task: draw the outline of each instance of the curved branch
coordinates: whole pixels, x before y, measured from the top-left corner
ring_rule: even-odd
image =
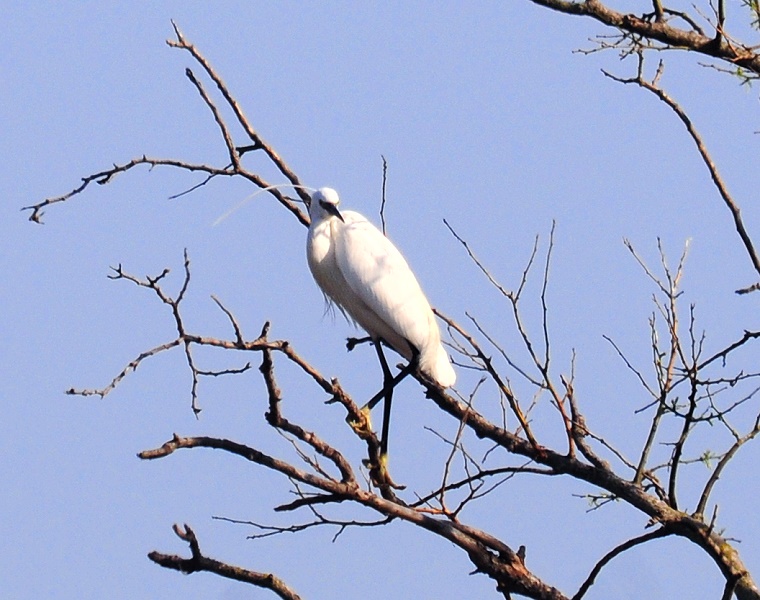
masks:
[[[732,216],[735,228],[747,252],[756,272],[760,275],[760,258],[755,250],[753,242],[745,228],[739,207],[733,199],[724,181],[710,155],[700,135],[690,118],[679,104],[674,100],[661,88],[656,83],[662,72],[663,65],[661,61],[655,79],[651,82],[643,78],[641,64],[643,59],[640,55],[639,75],[635,78],[623,79],[604,71],[603,72],[607,77],[624,84],[635,84],[651,92],[671,109],[685,126],[710,174],[716,188]],[[760,59],[758,59],[758,68],[760,68]]]
[[[736,440],[731,447],[719,461],[708,480],[704,488],[695,511],[695,515],[703,515],[712,490],[720,477],[723,471],[733,457],[743,445],[755,437],[760,433],[760,415],[755,422],[753,429],[744,436]]]
[[[249,446],[226,439],[203,436],[193,437],[181,437],[174,433],[174,437],[158,448],[142,451],[136,455],[140,458],[146,460],[152,460],[165,457],[180,449],[201,447],[222,450],[238,456],[281,473],[288,477],[316,487],[322,487],[327,480],[297,468],[285,461],[273,457]],[[338,493],[339,489],[335,488],[334,493]]]
[[[233,142],[232,137],[218,109],[207,93],[201,82],[195,76],[191,69],[187,68],[185,72],[187,77],[196,88],[197,91],[211,111],[219,128],[228,151],[232,166],[236,172],[241,170],[240,155]]]
[[[572,600],[580,600],[595,582],[596,578],[604,567],[615,557],[630,549],[654,539],[671,535],[663,526],[656,530],[631,539],[619,545],[610,551],[598,561],[587,578],[573,597]]]
[[[179,194],[174,194],[175,198],[204,185],[212,178],[219,175],[243,177],[262,189],[271,187],[271,184],[260,176],[243,168],[240,161],[241,156],[250,150],[262,150],[284,176],[293,184],[300,185],[299,179],[277,152],[258,135],[245,116],[237,102],[232,96],[221,78],[201,53],[193,45],[186,41],[176,24],[172,22],[178,41],[167,40],[169,46],[187,50],[202,67],[220,91],[248,136],[254,143],[248,146],[238,146],[234,144],[230,131],[224,122],[219,111],[201,83],[190,69],[186,69],[186,74],[205,103],[209,107],[222,134],[231,163],[223,168],[214,167],[206,164],[195,164],[176,159],[152,159],[144,155],[123,165],[115,165],[110,169],[98,172],[82,178],[82,184],[62,196],[48,198],[39,203],[21,208],[31,211],[29,220],[41,224],[45,208],[50,205],[62,202],[82,193],[93,182],[103,185],[110,182],[115,175],[127,171],[140,164],[170,166],[188,171],[200,171],[209,174],[204,181]],[[273,188],[267,190],[276,200],[296,217],[302,225],[308,226],[309,218],[292,200],[283,195],[279,189]],[[302,189],[296,188],[296,192],[308,206],[311,197]]]
[[[148,554],[149,559],[163,567],[179,571],[186,574],[203,571],[214,573],[223,577],[243,582],[272,591],[284,600],[300,600],[300,596],[280,579],[273,574],[257,572],[230,565],[205,556],[201,552],[197,538],[193,530],[186,523],[183,528],[175,524],[173,529],[177,536],[188,543],[191,551],[191,558],[185,558],[175,555],[165,554],[153,551]]]

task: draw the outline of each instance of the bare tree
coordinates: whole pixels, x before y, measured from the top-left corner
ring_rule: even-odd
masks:
[[[479,373],[479,383],[467,394],[444,391],[417,374],[420,392],[457,424],[455,437],[440,436],[450,449],[437,487],[414,495],[379,474],[379,442],[365,415],[336,379],[326,378],[288,340],[270,340],[267,322],[256,339],[246,339],[234,314],[215,298],[230,324],[229,338],[210,337],[188,330],[183,312],[183,301],[192,279],[187,251],[181,289],[173,296],[164,287],[168,269],[153,277],[137,277],[119,264],[110,277],[142,287],[170,309],[176,336],[135,356],[103,389],[70,389],[68,394],[106,396],[145,360],[180,347],[192,376],[191,397],[193,410],[199,412],[198,383],[204,376],[235,375],[252,369],[252,362],[215,371],[203,370],[194,355],[202,347],[259,355],[259,370],[268,395],[267,423],[291,441],[293,454],[281,459],[265,448],[223,438],[174,436],[160,446],[140,453],[144,460],[160,459],[182,449],[213,448],[240,457],[289,480],[296,499],[273,508],[278,512],[308,514],[307,519],[284,526],[250,523],[262,537],[328,525],[340,532],[348,528],[380,527],[398,519],[421,528],[463,549],[476,570],[492,579],[500,595],[548,599],[583,598],[607,564],[629,549],[669,536],[687,540],[711,557],[725,582],[723,598],[758,599],[760,592],[732,540],[722,536],[711,496],[722,473],[738,451],[760,433],[760,410],[753,408],[760,373],[731,368],[728,359],[752,349],[760,331],[746,330],[727,345],[711,348],[697,325],[694,308],[681,306],[681,283],[687,252],[672,266],[660,245],[660,264],[649,266],[629,241],[628,249],[656,290],[649,334],[652,362],[647,368],[634,363],[615,339],[607,338],[622,364],[640,383],[650,424],[636,454],[630,458],[611,441],[595,432],[574,389],[574,369],[559,373],[553,358],[547,293],[554,244],[553,229],[545,244],[538,238],[515,286],[500,284],[469,243],[449,225],[450,233],[505,301],[522,347],[506,349],[474,318],[466,314],[467,326],[444,314],[436,313],[446,326],[459,367]],[[525,548],[466,522],[462,509],[507,488],[506,483],[516,477],[554,477],[560,474],[592,486],[587,498],[595,509],[614,501],[628,504],[648,519],[648,530],[615,546],[601,557],[577,590],[562,591],[530,571]],[[715,61],[712,66],[750,81],[760,76],[760,58],[752,45],[739,42],[725,29],[727,7],[722,0],[694,13],[672,10],[655,0],[640,15],[621,14],[599,1],[531,0],[559,12],[594,19],[613,32],[596,37],[592,51],[615,50],[637,61],[633,75],[604,74],[623,84],[637,86],[663,102],[684,125],[734,223],[740,242],[760,280],[760,261],[740,211],[698,131],[684,109],[660,86],[664,65],[661,60],[650,78],[645,73],[649,54],[666,50],[694,52]],[[244,164],[247,154],[264,155],[291,184],[302,185],[299,178],[268,142],[261,138],[218,73],[176,26],[169,46],[189,53],[201,76],[188,67],[185,74],[209,109],[227,151],[226,164],[220,166],[144,155],[90,175],[69,193],[27,207],[31,221],[41,222],[44,210],[77,197],[94,183],[103,184],[142,165],[172,168],[203,176],[187,193],[219,178],[243,178],[262,190],[272,184]],[[346,452],[284,411],[276,364],[284,361],[296,366],[329,403],[341,407],[366,456],[362,464],[353,464]],[[300,596],[278,577],[237,567],[206,556],[191,527],[175,525],[174,532],[189,545],[189,558],[151,551],[149,558],[164,567],[188,573],[206,571],[271,590],[284,599]],[[304,226],[309,219],[299,204],[311,198],[297,187],[298,200],[273,187],[266,192]],[[683,491],[686,467],[697,460],[710,467],[696,497]],[[493,418],[474,406],[480,394],[493,394],[489,402],[501,408],[501,417]],[[714,452],[700,434],[705,428],[721,432],[726,445]],[[363,520],[341,516],[342,507],[357,504],[376,516]],[[535,416],[536,396],[549,397],[553,416]],[[757,1],[742,2],[755,29],[760,18]],[[523,315],[538,314],[540,327],[534,332]],[[518,393],[511,380],[518,380],[534,393]],[[557,438],[545,432],[553,427],[561,431],[561,443],[550,442]],[[539,293],[532,298],[528,282],[537,278]],[[737,291],[740,295],[759,289],[756,283]],[[496,457],[499,466],[485,465],[484,456]],[[238,142],[232,129],[241,129],[246,140]],[[656,449],[664,444],[668,451],[663,460]],[[348,340],[350,349],[360,340]]]

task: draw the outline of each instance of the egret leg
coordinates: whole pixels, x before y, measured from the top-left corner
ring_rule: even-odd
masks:
[[[383,373],[383,388],[372,398],[367,403],[362,410],[369,411],[382,399],[384,399],[384,410],[380,444],[380,457],[381,461],[385,461],[387,456],[390,418],[393,390],[402,380],[416,369],[417,365],[417,353],[415,352],[410,362],[394,377],[392,375],[383,351],[380,340],[374,342]]]
[[[406,366],[394,377],[390,381],[390,387],[394,388],[407,376],[415,370],[416,366],[413,362]],[[362,411],[371,411],[385,396],[386,391],[385,386],[385,380],[384,383],[384,387],[377,393],[362,407]]]
[[[384,403],[383,420],[380,444],[380,460],[385,461],[387,456],[389,425],[394,384],[394,380],[384,354],[380,340],[375,340],[375,346],[383,373],[383,387]]]

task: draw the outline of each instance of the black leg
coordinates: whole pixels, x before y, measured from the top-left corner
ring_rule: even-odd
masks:
[[[416,367],[413,362],[406,366],[394,377],[390,380],[390,385],[393,389],[397,385],[407,376],[414,371]],[[385,396],[385,381],[384,383],[384,387],[376,394],[364,405],[363,410],[372,410]]]
[[[380,340],[374,342],[383,373],[383,389],[381,392],[384,397],[384,407],[383,420],[380,444],[380,455],[382,460],[387,456],[389,427],[393,392],[395,384],[385,357]]]
[[[374,343],[376,349],[383,373],[383,388],[374,396],[368,401],[363,410],[371,411],[381,399],[385,399],[384,406],[383,423],[381,432],[380,451],[381,461],[387,456],[390,418],[393,390],[402,380],[417,368],[419,354],[414,348],[412,359],[395,377],[392,377],[391,372],[384,354],[380,340],[375,340]]]

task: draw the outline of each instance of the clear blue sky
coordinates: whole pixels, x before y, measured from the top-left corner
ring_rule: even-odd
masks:
[[[344,321],[323,317],[323,303],[305,265],[305,229],[263,195],[214,229],[213,220],[253,190],[239,182],[216,182],[180,200],[166,199],[198,180],[166,170],[138,170],[47,212],[44,226],[29,224],[19,208],[76,187],[80,177],[142,154],[225,164],[225,151],[211,117],[184,75],[190,56],[166,46],[172,18],[218,69],[258,129],[308,185],[335,187],[347,206],[378,219],[382,154],[388,159],[388,233],[407,256],[434,305],[463,323],[469,310],[523,363],[506,304],[483,279],[441,222],[445,217],[508,288],[516,284],[537,233],[545,241],[554,219],[558,228],[549,298],[557,373],[568,371],[571,349],[577,350],[577,392],[591,426],[634,456],[649,421],[633,412],[648,400],[601,336],[610,335],[646,369],[652,286],[622,246],[625,236],[655,265],[658,235],[674,263],[687,239],[691,239],[683,305],[693,302],[712,349],[757,326],[756,297],[737,298],[732,291],[755,281],[728,217],[679,121],[650,95],[603,78],[601,66],[629,76],[635,67],[613,56],[572,53],[601,28],[521,3],[316,3],[222,2],[205,9],[201,3],[12,3],[3,10],[0,192],[2,211],[0,354],[0,595],[4,598],[128,598],[239,599],[275,597],[208,574],[184,577],[157,567],[145,557],[150,549],[187,553],[169,529],[177,521],[193,525],[207,554],[251,569],[277,572],[305,598],[495,597],[491,581],[475,575],[464,553],[405,524],[345,532],[334,544],[328,528],[249,542],[249,528],[212,520],[212,515],[282,524],[270,508],[291,499],[287,482],[220,453],[193,451],[145,464],[134,454],[161,444],[174,433],[225,436],[288,456],[288,447],[264,423],[265,391],[257,373],[201,383],[199,421],[190,411],[190,377],[179,351],[148,361],[105,400],[64,396],[69,387],[102,387],[136,354],[174,336],[170,313],[147,291],[105,278],[113,264],[141,276],[172,267],[172,286],[178,284],[184,247],[194,270],[185,316],[196,333],[229,337],[228,323],[209,298],[214,293],[234,311],[250,339],[271,319],[273,337],[284,338],[361,400],[380,383],[373,353],[366,348],[347,356],[342,340],[353,332]],[[462,516],[514,546],[527,545],[529,568],[566,592],[573,592],[602,553],[645,528],[643,517],[618,504],[587,515],[580,482],[525,479],[510,482]],[[757,93],[673,53],[662,81],[703,131],[752,231],[758,233]],[[684,541],[671,540],[632,552],[607,569],[589,598],[716,598],[723,589],[715,565]],[[410,381],[396,397],[391,445],[393,476],[423,494],[441,475],[428,467],[447,450],[425,426],[452,436],[457,425],[438,415]],[[756,513],[758,448],[748,447],[719,483],[720,526],[736,539],[748,567],[760,577],[760,533]],[[361,449],[348,432],[339,409],[323,407],[321,394],[281,363],[286,412],[359,458]],[[205,368],[242,364],[252,357],[197,353]],[[534,329],[540,316],[534,289],[524,313]],[[484,412],[498,412],[492,388],[476,400]],[[468,395],[478,377],[460,370],[459,390]],[[727,440],[718,433],[705,444],[720,451]],[[687,506],[698,488],[685,486],[682,495]],[[707,470],[695,465],[690,472],[699,483]],[[515,378],[515,387],[527,398],[531,391]],[[538,429],[555,437],[556,423]],[[343,516],[369,517],[348,507]]]

